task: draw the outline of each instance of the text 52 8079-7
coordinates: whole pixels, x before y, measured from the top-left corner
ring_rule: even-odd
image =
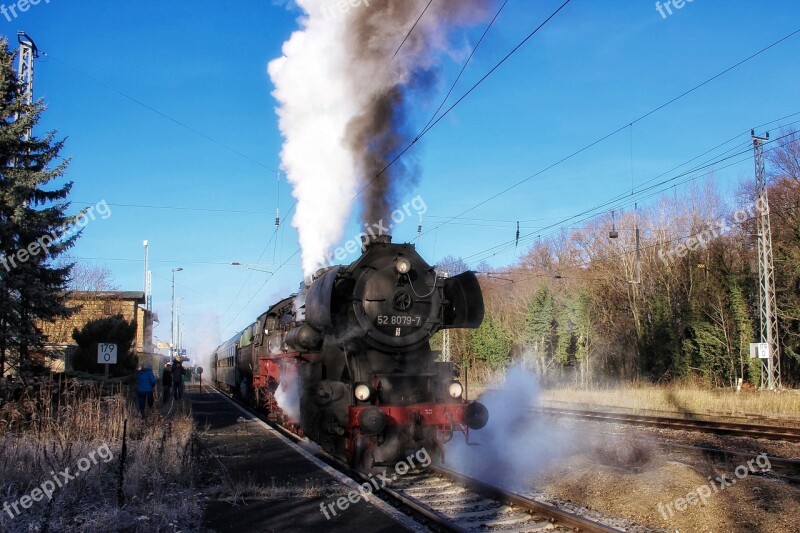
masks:
[[[379,315],[377,318],[377,326],[422,326],[422,316],[391,315]]]

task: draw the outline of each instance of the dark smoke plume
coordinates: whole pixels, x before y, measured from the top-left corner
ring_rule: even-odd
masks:
[[[433,0],[428,7],[429,0],[368,0],[340,2],[336,0],[295,0],[304,13],[299,21],[301,26],[283,46],[283,55],[269,64],[269,73],[275,85],[274,96],[278,102],[279,125],[285,140],[281,153],[282,165],[298,202],[292,223],[297,228],[303,253],[303,267],[306,278],[329,261],[329,253],[342,237],[355,195],[391,162],[396,155],[412,141],[422,124],[411,124],[410,111],[434,86],[441,56],[451,50],[450,38],[455,29],[479,22],[487,13],[490,0]],[[420,174],[413,158],[405,156],[374,181],[363,193],[363,219],[370,224],[386,219],[391,211],[399,206],[394,199],[409,192]]]
[[[346,142],[353,155],[362,187],[367,186],[363,193],[363,221],[370,224],[379,220],[386,220],[399,203],[398,198],[412,189],[418,181],[420,170],[414,159],[408,156],[392,163],[396,156],[412,142],[418,133],[409,122],[409,113],[415,101],[425,99],[436,85],[437,77],[436,58],[447,45],[447,34],[455,27],[475,22],[485,15],[489,2],[485,0],[435,0],[426,8],[428,0],[378,0],[369,2],[369,7],[355,11],[350,19],[347,45],[357,70],[371,64],[376,86],[361,113],[347,125]]]

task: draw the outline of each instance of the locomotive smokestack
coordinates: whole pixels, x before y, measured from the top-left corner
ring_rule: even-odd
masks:
[[[362,235],[361,239],[362,245],[362,252],[366,251],[368,247],[377,244],[391,244],[392,240],[392,237],[388,235]]]
[[[326,255],[340,240],[357,193],[370,182],[362,194],[364,205],[362,217],[369,225],[387,219],[391,208],[396,207],[395,196],[404,194],[414,185],[420,171],[412,159],[405,157],[387,169],[389,162],[412,141],[421,126],[408,124],[408,104],[434,87],[439,56],[449,48],[448,36],[455,28],[477,22],[488,13],[489,0],[372,0],[333,3],[329,0],[295,0],[306,15],[299,19],[302,26],[284,45],[282,57],[270,62],[269,73],[275,85],[274,96],[278,102],[279,126],[285,140],[281,153],[282,165],[298,202],[292,223],[298,230],[302,250],[304,275],[309,277],[326,262]]]

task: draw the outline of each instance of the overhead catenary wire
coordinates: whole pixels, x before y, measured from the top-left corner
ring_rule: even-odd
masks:
[[[429,0],[426,6],[416,20],[409,30],[400,44],[394,53],[391,60],[392,61],[395,59],[421,20],[430,7],[434,0]]]
[[[206,140],[252,163],[274,173],[278,173],[279,171],[244,153],[194,127],[160,110],[129,94],[124,92],[94,76],[73,66],[66,62],[40,49],[42,55],[83,76],[95,83],[99,84],[128,100]]]
[[[588,267],[599,258],[591,258],[576,264],[568,265],[557,268],[557,272],[537,273],[514,281],[514,283],[520,283],[538,278],[571,279],[605,281],[611,279],[597,278],[565,278],[558,273]],[[648,250],[652,248],[662,248],[666,245],[683,241],[706,234],[708,229],[694,233],[678,237],[663,241],[659,241],[652,244],[640,247],[640,250]],[[616,254],[603,255],[602,260],[608,260],[620,258],[630,254],[634,250],[628,249],[624,249]],[[758,217],[748,217],[740,221],[742,222],[751,221]],[[497,289],[495,288],[482,289],[484,293],[490,292]],[[482,274],[491,274],[484,271]]]
[[[563,9],[572,1],[567,0],[530,33],[499,62],[491,69],[463,95],[434,121],[417,135],[413,140],[367,183],[360,189],[352,199],[355,200],[401,158],[423,137],[430,131],[456,107],[481,85],[512,56],[532,38]]]
[[[687,178],[678,185],[700,178],[702,174],[696,174],[717,164],[734,158],[749,153],[749,149],[722,158],[665,180],[637,192],[636,198],[624,197],[627,195],[619,195],[562,220],[562,221],[543,228],[538,232],[528,234],[521,238],[522,241],[527,242],[533,239],[551,235],[568,222],[580,223],[597,216],[597,211],[615,208],[626,207],[661,194],[675,185],[670,185],[664,189],[655,190],[659,187],[681,178]],[[508,251],[515,245],[515,240],[510,240],[468,256],[462,259],[469,260],[485,255],[484,259]],[[749,160],[749,156],[729,164],[721,168],[728,168]],[[768,142],[773,143],[793,135],[790,133],[774,139]],[[620,197],[625,198],[623,205],[616,205]],[[767,153],[787,145],[774,146]],[[640,196],[645,191],[651,193],[644,197]],[[541,231],[553,230],[549,233],[543,235]],[[576,221],[576,219],[587,214],[585,218]]]
[[[463,216],[511,191],[533,179],[553,169],[611,138],[635,124],[640,122],[682,99],[726,74],[745,64],[764,53],[800,33],[800,28],[797,29],[755,52],[731,66],[712,76],[636,118],[565,156],[551,164],[521,180],[488,197],[471,207],[459,213],[456,217]],[[423,233],[424,234],[436,230],[450,222],[446,221]],[[395,160],[399,159],[408,149],[407,147]]]
[[[511,246],[511,242],[506,242],[492,248],[464,258],[466,260],[479,256],[485,255],[484,260],[497,255],[504,253],[509,250]],[[644,197],[639,198],[638,201],[646,200],[663,193],[667,190],[700,178],[703,175],[696,175],[678,183],[656,191]],[[575,221],[576,224],[585,222],[597,216],[596,209],[592,209],[575,216],[587,215],[585,218]],[[547,237],[562,229],[567,229],[560,225],[554,225],[545,229],[552,230],[546,234],[536,234],[535,238]],[[614,208],[619,209],[635,205],[635,200],[623,203],[614,205]],[[745,158],[734,162],[722,168],[728,168],[749,160],[749,158]],[[528,234],[524,239],[529,242],[534,238],[534,234]]]
[[[268,277],[261,286],[251,297],[245,305],[231,320],[227,325],[226,328],[230,327],[233,323],[241,314],[244,310],[248,308],[253,301],[261,292],[278,272],[284,267],[296,256],[300,253],[301,249],[299,248],[291,255],[270,275]]]
[[[223,314],[223,316],[228,312],[235,303],[248,284],[254,273],[254,270],[249,270],[248,276],[232,301],[228,306]],[[256,262],[257,265],[269,249],[271,244],[278,234],[283,225],[276,227],[269,240],[264,247]],[[297,205],[295,200],[285,217],[289,217]]]
[[[223,209],[215,208],[180,206],[156,205],[142,204],[120,203],[104,202],[111,207],[116,207],[138,209],[164,210],[217,213],[226,214],[243,214],[266,215],[274,215],[274,211],[250,210]],[[72,200],[69,202],[80,205],[96,205],[98,202],[91,202]]]
[[[504,0],[497,12],[486,28],[464,63],[447,93],[429,121],[428,122],[423,130],[427,129],[436,118],[441,110],[444,106],[459,82],[469,64],[487,35],[510,0]]]
[[[715,164],[750,152],[751,141],[748,130],[739,134],[709,150],[639,185],[640,190],[636,195],[688,175],[707,169]],[[610,209],[632,205],[637,200],[626,192],[622,192],[614,197],[584,211],[566,218],[560,217],[560,222],[541,228],[537,228],[538,232],[528,234],[523,238],[529,241],[532,237],[540,238],[543,230],[562,228],[564,224],[584,215],[590,215],[578,222],[585,221],[597,215],[593,212],[603,209]],[[649,187],[642,189],[642,185],[649,183],[708,154],[740,137],[742,135],[748,135],[748,140],[727,150],[715,158],[708,160],[696,167]],[[508,241],[504,243],[467,257],[468,259],[488,253],[493,256],[508,250],[513,241]],[[782,120],[800,115],[800,112],[796,112],[768,122],[759,126],[760,127],[773,124]],[[721,168],[723,169],[736,165],[750,158],[746,158]],[[800,122],[798,120],[777,127],[784,128]],[[621,199],[629,202],[628,204],[612,205]],[[695,176],[688,179],[678,185],[694,180],[701,176]],[[639,200],[647,199],[664,191],[659,191]],[[792,134],[788,134],[772,140],[776,141],[785,138]],[[731,155],[727,155],[739,149],[742,150]],[[673,188],[675,185],[670,185],[668,188]],[[724,155],[728,157],[720,158]]]

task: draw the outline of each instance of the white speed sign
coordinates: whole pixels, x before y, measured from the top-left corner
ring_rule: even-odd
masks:
[[[98,364],[117,364],[117,344],[102,343],[98,343]]]

